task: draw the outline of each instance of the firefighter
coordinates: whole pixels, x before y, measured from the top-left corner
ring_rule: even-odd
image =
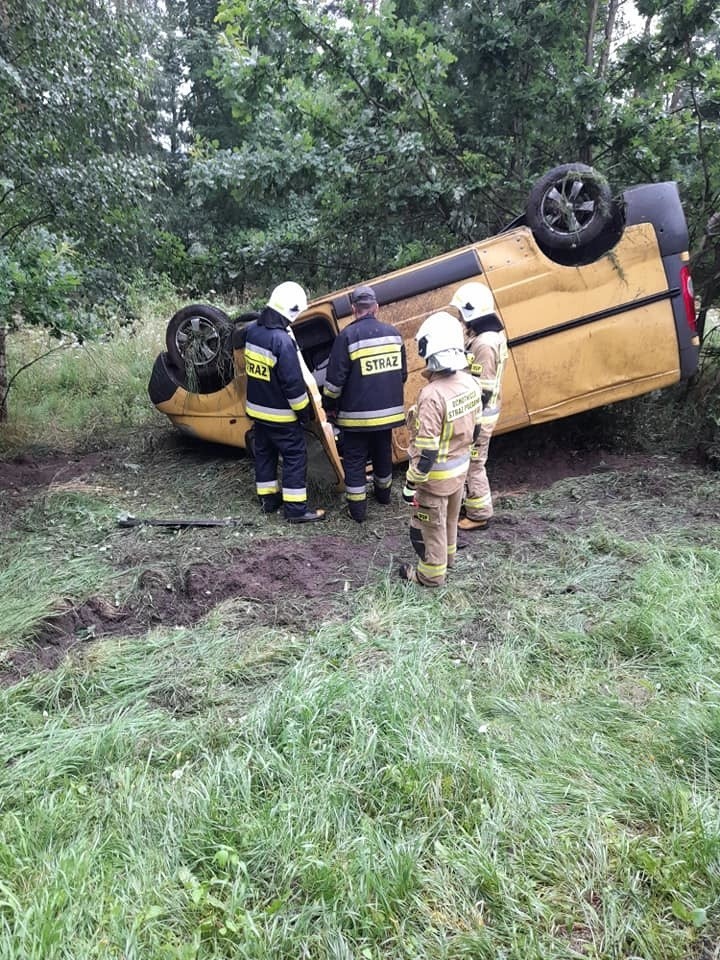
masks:
[[[336,338],[329,358],[322,401],[329,420],[342,430],[343,458],[347,507],[350,517],[361,524],[365,520],[367,509],[367,465],[372,462],[372,480],[375,499],[386,506],[390,501],[392,478],[392,428],[404,424],[403,386],[407,376],[406,356],[402,338],[396,328],[379,321],[377,297],[372,287],[364,285],[355,289],[350,296],[353,319]]]
[[[325,511],[308,509],[306,485],[307,455],[302,424],[311,420],[312,412],[297,353],[297,344],[289,332],[289,325],[307,306],[307,297],[302,287],[293,281],[287,281],[276,286],[258,320],[248,327],[245,348],[245,364],[247,379],[246,414],[254,420],[256,489],[264,513],[271,513],[283,506],[285,519],[291,523],[315,522],[324,519]],[[278,460],[282,457],[282,491],[278,483]]]
[[[410,457],[403,497],[414,505],[410,526],[410,540],[419,558],[417,565],[403,564],[399,569],[400,578],[428,587],[441,586],[445,581],[447,569],[453,564],[457,548],[457,527],[471,447],[479,432],[482,409],[481,387],[467,370],[468,362],[464,346],[463,330],[457,319],[443,310],[428,316],[416,334],[419,355],[425,360],[426,368],[423,374],[429,382],[419,392],[411,432]]]
[[[500,414],[502,377],[508,354],[506,334],[497,314],[493,296],[488,286],[480,282],[468,282],[458,288],[450,302],[458,311],[465,326],[470,363],[470,372],[478,379],[483,395],[483,409],[480,435],[472,450],[461,517],[458,524],[459,528],[466,531],[486,529],[493,514],[492,496],[486,470],[490,440]]]

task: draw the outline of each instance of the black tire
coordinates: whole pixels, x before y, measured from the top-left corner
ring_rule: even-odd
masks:
[[[231,342],[232,342],[232,350],[243,349],[245,345],[247,330],[250,324],[258,319],[260,315],[257,311],[253,311],[240,314],[233,321],[233,326]]]
[[[616,218],[610,187],[605,178],[591,167],[581,163],[572,163],[556,167],[543,176],[532,188],[526,209],[526,220],[540,246],[551,253],[573,251],[593,245],[607,232],[613,228]]]
[[[221,388],[231,380],[233,375],[231,344],[232,325],[228,317],[223,311],[205,304],[193,304],[179,310],[171,319],[166,330],[166,346],[171,361],[179,370],[184,371],[190,388],[200,392],[208,392]]]

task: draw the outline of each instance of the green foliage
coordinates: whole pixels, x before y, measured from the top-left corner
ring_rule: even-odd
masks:
[[[181,238],[169,231],[161,230],[156,235],[156,241],[151,265],[154,272],[162,276],[167,276],[177,287],[186,287],[191,279],[191,259]]]
[[[268,253],[276,264],[289,267],[313,286],[331,286],[407,263],[408,255],[425,256],[495,232],[522,210],[531,182],[550,165],[570,159],[597,160],[618,189],[632,183],[674,177],[682,182],[693,237],[699,237],[718,192],[720,161],[712,132],[718,30],[711,5],[699,3],[679,16],[674,4],[661,7],[649,32],[609,58],[609,45],[619,27],[601,4],[591,28],[588,4],[578,16],[548,4],[498,5],[490,0],[459,7],[427,0],[369,6],[357,3],[307,5],[293,0],[222,0],[217,19],[223,28],[213,72],[233,112],[236,132],[232,148],[204,141],[190,166],[189,190],[210,214],[219,236],[227,235],[213,213],[230,199],[221,216],[261,229],[269,241]],[[263,262],[251,255],[244,268],[257,278]]]
[[[629,184],[673,178],[680,184],[693,242],[695,283],[705,309],[720,297],[718,234],[711,226],[720,194],[720,67],[720,26],[711,0],[638,4],[646,26],[642,30],[616,3],[561,4],[483,0],[458,5],[436,0],[308,2],[300,0],[135,0],[129,3],[7,0],[0,14],[0,301],[28,321],[82,328],[127,315],[127,277],[139,267],[166,276],[189,296],[211,289],[243,300],[291,275],[317,293],[378,274],[490,235],[522,213],[531,183],[550,166],[575,159],[596,163],[617,192]],[[23,252],[39,242],[27,233],[41,225],[52,235],[34,269]],[[57,272],[72,251],[66,276]]]
[[[123,264],[142,254],[148,215],[140,209],[157,186],[157,165],[149,131],[150,112],[143,97],[148,92],[153,62],[142,54],[142,11],[132,6],[118,10],[105,3],[87,5],[73,0],[43,0],[35,4],[11,1],[3,5],[0,35],[0,60],[7,68],[0,72],[0,125],[4,131],[0,144],[0,248],[3,264],[2,295],[25,322],[73,330],[88,325],[86,316],[96,311],[90,300],[98,294],[91,275],[98,267],[111,268],[114,278]],[[122,289],[121,280],[108,285],[106,274],[103,287],[111,296]],[[84,310],[76,310],[84,298]]]
[[[77,317],[72,308],[75,295],[82,283],[82,276],[78,271],[74,249],[70,243],[52,234],[44,228],[36,227],[25,231],[14,246],[13,252],[0,246],[0,302],[11,317],[16,316],[31,324],[45,324],[56,330],[74,330]]]

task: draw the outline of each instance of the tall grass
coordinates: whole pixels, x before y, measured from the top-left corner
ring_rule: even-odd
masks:
[[[502,509],[523,514],[528,536],[489,538],[459,555],[448,588],[429,593],[395,581],[390,566],[344,600],[335,619],[322,623],[310,603],[288,626],[258,626],[240,599],[226,601],[193,628],[158,627],[142,635],[86,643],[57,669],[0,690],[0,960],[208,960],[239,958],[494,960],[710,960],[720,937],[720,656],[720,536],[711,510],[720,492],[716,476],[667,472],[658,495],[646,493],[648,474],[574,478]],[[1,495],[0,652],[17,647],[61,602],[124,595],[146,564],[181,572],[193,561],[226,562],[257,536],[305,536],[270,522],[251,531],[179,535],[163,540],[115,531],[111,515],[131,497],[143,508],[233,513],[253,495],[248,462],[177,463],[167,454],[115,468],[107,489],[43,490],[38,497]],[[52,444],[104,441],[124,424],[147,428],[146,379],[169,314],[167,304],[143,326],[73,357],[59,352],[21,375],[10,409],[27,434]],[[375,539],[373,523],[359,534],[329,520],[326,529],[352,547]],[[539,518],[559,522],[545,538],[528,535]]]
[[[54,447],[71,446],[104,446],[118,434],[136,432],[157,417],[146,392],[154,357],[164,349],[165,331],[170,316],[186,302],[166,284],[158,283],[154,286],[139,285],[131,291],[131,308],[136,318],[130,322],[119,321],[109,325],[105,337],[58,349],[58,341],[37,328],[26,328],[8,337],[9,376],[13,376],[24,364],[41,357],[17,375],[9,394],[9,424],[0,436],[0,446],[14,451],[29,441]]]
[[[58,446],[101,441],[104,434],[120,427],[138,427],[150,419],[152,409],[147,396],[147,385],[153,357],[161,348],[162,324],[158,321],[111,331],[103,342],[89,342],[55,352],[20,373],[10,391],[9,415],[14,431],[32,436],[34,440]],[[11,337],[9,355],[11,376],[23,357],[41,355],[52,349],[54,344],[37,331],[26,331]]]
[[[614,613],[578,629],[597,607],[597,599],[582,593],[549,595],[539,618],[532,617],[529,597],[549,574],[544,566],[513,574],[525,593],[494,603],[463,559],[458,572],[465,586],[427,595],[382,579],[359,600],[349,621],[325,624],[302,638],[281,630],[247,631],[214,624],[97,645],[83,669],[70,667],[2,693],[6,719],[0,787],[2,808],[0,957],[43,957],[335,957],[689,958],[718,923],[720,828],[717,755],[718,637],[717,550],[700,559],[655,548],[615,590]],[[495,643],[470,645],[478,610],[465,592],[473,584],[494,621]],[[586,550],[586,561],[608,574],[607,558]],[[487,573],[511,574],[508,562],[496,559]]]

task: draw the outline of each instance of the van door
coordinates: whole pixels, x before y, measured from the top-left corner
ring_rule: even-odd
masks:
[[[485,243],[481,252],[482,262],[505,324],[510,348],[531,422],[538,423],[573,414],[675,382],[679,377],[677,339],[665,272],[652,225],[645,223],[627,227],[620,241],[610,252],[585,266],[563,266],[547,258],[537,245],[529,229],[514,230],[510,238],[499,237]]]
[[[344,489],[344,470],[338,449],[332,424],[328,421],[321,400],[321,387],[324,380],[324,371],[332,344],[337,333],[337,325],[330,305],[321,304],[308,310],[289,327],[288,331],[297,344],[300,366],[313,413],[313,418],[308,428],[312,435],[318,440],[332,471],[333,480],[339,490]],[[309,448],[308,459],[312,460],[313,451]]]

